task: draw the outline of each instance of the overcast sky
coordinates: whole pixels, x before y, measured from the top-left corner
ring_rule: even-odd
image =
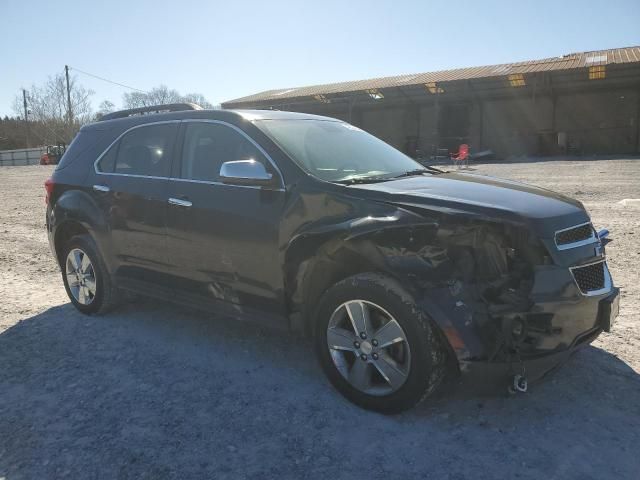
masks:
[[[0,0],[0,115],[13,114],[11,103],[22,87],[43,83],[48,76],[63,71],[65,64],[145,91],[162,83],[183,93],[199,92],[215,103],[270,89],[507,62],[555,56],[573,52],[640,45],[640,0],[578,1],[400,1],[301,1],[228,1],[152,0],[64,1]],[[94,107],[106,98],[119,105],[126,89],[76,73],[79,82],[96,92],[93,98]]]

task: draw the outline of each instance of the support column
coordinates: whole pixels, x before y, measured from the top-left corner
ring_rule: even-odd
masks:
[[[640,153],[640,90],[638,90],[637,93],[637,101],[636,122],[636,153]]]
[[[435,83],[435,91],[434,120],[434,145],[435,151],[433,152],[434,156],[438,156],[439,142],[439,87],[437,83]]]
[[[481,99],[479,102],[479,113],[480,117],[479,124],[479,149],[480,151],[484,150],[483,140],[484,110],[484,103]]]

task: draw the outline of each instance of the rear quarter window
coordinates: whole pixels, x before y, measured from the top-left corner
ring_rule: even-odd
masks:
[[[107,173],[113,173],[115,165],[117,152],[117,144],[110,147],[108,151],[104,153],[100,159],[97,164],[97,168],[98,172]]]
[[[61,170],[67,167],[71,164],[84,153],[88,151],[93,147],[97,145],[107,132],[106,130],[90,129],[81,129],[76,135],[57,165],[56,170]]]

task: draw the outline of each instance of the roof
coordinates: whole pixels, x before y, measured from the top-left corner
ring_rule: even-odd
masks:
[[[270,101],[280,103],[285,99],[289,99],[377,89],[419,85],[429,83],[495,77],[502,77],[515,74],[567,70],[603,65],[636,63],[640,62],[640,46],[575,53],[550,58],[495,65],[462,68],[431,72],[384,77],[362,80],[274,90],[269,90],[221,103],[223,107]]]

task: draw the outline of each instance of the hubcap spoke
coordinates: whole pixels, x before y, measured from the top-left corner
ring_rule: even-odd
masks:
[[[358,335],[363,332],[368,336],[372,334],[373,330],[370,319],[370,313],[367,305],[362,302],[356,301],[345,303],[346,310],[356,335]]]
[[[374,365],[387,382],[392,388],[396,389],[404,383],[407,377],[407,373],[402,370],[393,359],[386,352],[380,352],[378,360],[374,362]]]
[[[82,256],[80,267],[80,271],[83,273],[88,273],[89,268],[91,265],[90,259],[89,259],[88,255],[84,254]]]
[[[379,345],[379,348],[384,348],[399,342],[405,341],[406,340],[404,332],[398,323],[395,319],[392,319],[382,326],[374,335]]]
[[[85,285],[89,293],[93,296],[95,295],[96,289],[96,283],[95,279],[90,278],[86,278],[85,281]]]
[[[67,280],[69,287],[73,287],[78,285],[80,283],[79,282],[75,274],[73,273],[67,273]]]
[[[70,260],[74,270],[76,272],[80,271],[81,263],[82,262],[81,258],[81,254],[79,250],[73,250],[71,255],[70,256]]]
[[[357,341],[357,337],[351,332],[345,329],[337,327],[329,328],[327,332],[327,340],[329,347],[335,350],[355,351],[354,343]]]
[[[85,295],[85,288],[81,286],[80,288],[79,286],[78,296],[77,300],[82,304],[86,304],[87,303],[87,299]]]
[[[370,385],[371,375],[370,364],[366,362],[357,359],[354,363],[349,373],[348,381],[356,388],[362,391],[366,391]]]

